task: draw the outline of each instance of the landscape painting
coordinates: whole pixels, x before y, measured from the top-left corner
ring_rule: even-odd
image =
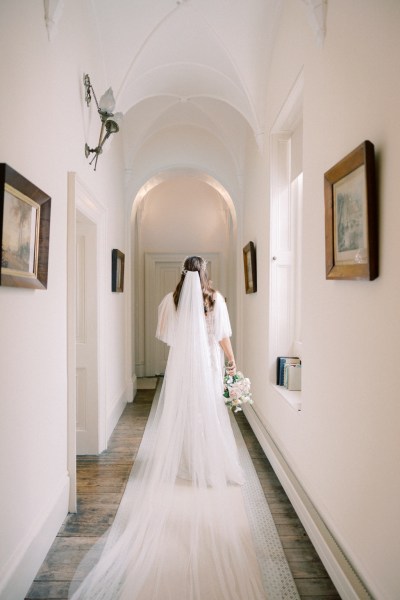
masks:
[[[365,180],[365,167],[361,166],[334,185],[334,227],[335,237],[334,241],[335,259],[335,264],[342,264],[363,263],[367,262],[368,254],[367,215]]]
[[[23,194],[6,184],[4,192],[3,219],[2,254],[1,268],[3,273],[11,272],[23,274],[26,276],[35,275],[38,237],[38,227],[40,219],[40,206]]]

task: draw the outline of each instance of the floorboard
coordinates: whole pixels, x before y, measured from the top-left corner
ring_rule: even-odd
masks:
[[[82,558],[107,529],[112,522],[123,494],[128,476],[138,451],[155,393],[155,389],[139,389],[132,404],[128,404],[111,437],[107,450],[98,456],[77,457],[78,512],[67,516],[44,562],[34,580],[25,600],[67,600],[70,582]],[[266,497],[300,596],[301,600],[341,600],[270,464],[266,458],[243,413],[238,413],[237,420],[254,464]]]

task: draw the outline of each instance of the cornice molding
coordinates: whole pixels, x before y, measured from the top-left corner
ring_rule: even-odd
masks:
[[[326,33],[326,19],[328,0],[302,0],[307,8],[308,18],[311,26],[314,32],[317,44],[320,48],[323,45]]]

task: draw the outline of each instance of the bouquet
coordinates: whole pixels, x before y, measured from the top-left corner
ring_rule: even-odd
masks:
[[[224,379],[224,392],[223,394],[226,406],[231,410],[237,412],[242,410],[241,406],[245,403],[253,404],[252,396],[250,392],[250,380],[243,375],[240,371],[233,375],[225,374]]]

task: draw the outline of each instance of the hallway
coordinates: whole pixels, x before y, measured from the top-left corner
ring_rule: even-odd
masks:
[[[28,593],[25,600],[66,600],[68,593],[69,584],[80,561],[91,546],[107,529],[112,521],[124,491],[125,485],[140,444],[155,393],[155,389],[139,389],[133,403],[127,405],[110,439],[107,450],[99,456],[83,456],[78,458],[77,467],[78,495],[78,513],[67,516],[51,548]],[[302,600],[341,600],[278,480],[243,414],[239,412],[237,420],[258,474],[266,498],[270,507],[286,557]]]

